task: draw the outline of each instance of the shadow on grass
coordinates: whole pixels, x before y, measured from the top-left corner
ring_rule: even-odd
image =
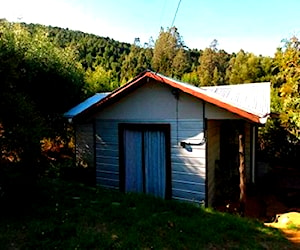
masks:
[[[146,249],[150,248],[159,249],[293,249],[289,243],[278,230],[266,227],[260,222],[214,211],[190,204],[173,201],[167,201],[140,194],[124,194],[120,192],[96,187],[89,187],[82,184],[50,179],[39,182],[36,198],[25,213],[1,213],[0,236],[0,245],[7,249],[11,248],[26,249],[126,249]]]

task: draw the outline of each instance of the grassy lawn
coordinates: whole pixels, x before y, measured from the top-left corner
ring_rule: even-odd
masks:
[[[124,194],[120,192],[85,186],[81,184],[65,182],[58,180],[45,180],[38,185],[38,190],[30,206],[25,204],[14,207],[13,211],[2,211],[0,218],[0,249],[7,249],[292,249],[290,244],[277,229],[268,228],[258,221],[250,220],[183,203],[172,201],[166,201],[143,195],[131,194]]]

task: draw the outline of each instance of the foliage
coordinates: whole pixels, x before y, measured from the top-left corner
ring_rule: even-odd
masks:
[[[49,40],[44,30],[39,30],[32,36],[28,38],[27,48],[24,54],[24,60],[26,64],[26,69],[27,85],[24,86],[24,91],[28,91],[35,101],[39,105],[40,109],[48,114],[50,113],[60,113],[69,108],[80,98],[82,86],[83,86],[83,72],[80,65],[77,60],[76,52],[70,47],[61,48]],[[55,102],[53,99],[55,96]]]
[[[297,167],[297,162],[299,161],[300,143],[299,130],[300,126],[299,105],[300,101],[299,96],[299,82],[300,78],[299,69],[299,47],[297,47],[297,39],[293,38],[292,40],[286,42],[285,46],[277,51],[274,60],[274,76],[272,77],[271,108],[271,113],[276,115],[271,119],[269,119],[265,127],[260,129],[260,149],[268,161],[272,162],[276,165],[282,165],[292,167]]]
[[[83,32],[70,30],[56,27],[46,27],[49,31],[49,39],[53,41],[63,48],[68,46],[75,47],[78,52],[79,61],[82,65],[85,70],[93,70],[99,67],[108,72],[112,78],[110,82],[119,82],[123,80],[120,77],[120,73],[124,59],[129,54],[131,45],[127,43],[124,43],[116,41],[107,37],[100,37],[92,34],[88,34]],[[31,29],[34,29],[35,25],[31,25]]]
[[[237,54],[230,59],[228,67],[226,70],[226,79],[229,84],[235,84],[246,83],[257,82],[270,81],[271,76],[272,72],[272,67],[273,67],[271,58],[268,57],[256,56],[252,53],[247,53],[242,50],[240,50]]]
[[[2,93],[0,96],[1,102],[0,115],[2,130],[2,135],[0,135],[0,140],[1,160],[5,162],[19,162],[22,160],[28,163],[32,163],[37,160],[40,150],[40,140],[43,133],[45,133],[45,119],[40,115],[35,106],[26,95],[19,93],[15,93],[14,95],[10,95]]]
[[[189,60],[188,55],[184,49],[182,48],[180,48],[177,52],[174,58],[172,63],[173,73],[173,77],[179,79],[180,79],[182,75],[186,72],[189,67]]]
[[[0,243],[3,249],[13,248],[20,249],[142,249],[278,249],[286,249],[292,246],[277,229],[266,227],[260,222],[227,214],[185,203],[173,201],[166,201],[149,196],[138,194],[125,194],[117,191],[104,189],[97,187],[90,187],[74,183],[68,183],[57,180],[44,180],[40,183],[31,206],[24,206],[15,213],[3,210],[1,211],[0,238]]]
[[[85,74],[85,85],[84,90],[87,95],[90,96],[98,92],[108,92],[113,90],[118,86],[118,82],[113,82],[113,74],[112,70],[107,71],[102,67],[98,65],[94,69],[88,68]]]
[[[214,44],[214,46],[205,49],[202,54],[199,58],[199,64],[200,64],[197,71],[199,80],[199,85],[202,86],[212,86],[223,85],[226,83],[225,80],[225,74],[228,62],[230,58],[228,54],[224,51],[223,50],[219,50],[216,48],[216,44]]]
[[[122,84],[132,79],[137,75],[145,70],[150,69],[151,67],[152,53],[152,49],[148,48],[142,48],[136,45],[132,45],[130,48],[130,54],[126,55],[122,64],[120,75],[121,81]]]
[[[1,69],[1,75],[4,79],[2,87],[5,88],[4,91],[13,91],[22,92],[28,94],[40,108],[40,110],[49,113],[61,112],[72,106],[79,99],[83,81],[83,72],[80,65],[77,60],[76,52],[70,47],[60,48],[55,43],[51,42],[48,38],[47,30],[43,29],[37,29],[34,33],[30,33],[27,29],[18,24],[10,24],[5,22],[1,24],[1,56],[3,64]],[[56,98],[55,102],[53,99],[54,95]],[[9,59],[16,57],[16,60]],[[14,79],[10,79],[13,75]],[[8,72],[3,70],[8,69]]]
[[[298,39],[294,37],[286,42],[282,48],[279,48],[275,55],[273,65],[274,65],[272,81],[271,108],[271,112],[277,115],[269,120],[264,128],[260,128],[260,143],[261,149],[267,159],[272,161],[276,164],[279,164],[296,167],[299,160],[300,142],[300,111],[300,92],[299,94],[300,87],[300,56]]]
[[[61,114],[77,103],[81,96],[84,75],[82,68],[77,59],[76,52],[70,47],[62,48],[48,39],[47,29],[37,27],[31,32],[20,24],[9,23],[1,20],[0,25],[0,125],[1,129],[0,140],[0,170],[1,174],[0,189],[8,193],[12,183],[22,183],[24,189],[34,183],[34,179],[45,170],[46,164],[44,164],[41,146],[41,140],[46,137],[53,137],[64,132],[64,125]]]
[[[22,54],[27,46],[22,44],[23,39],[27,34],[18,29],[14,30],[10,29],[8,23],[2,22],[0,27],[1,31],[0,44],[1,52],[0,56],[2,60],[0,60],[0,121],[2,129],[2,133],[0,139],[0,146],[1,152],[5,152],[1,155],[2,161],[15,162],[19,162],[23,157],[27,157],[27,154],[32,155],[39,141],[38,133],[42,120],[41,120],[34,104],[26,92],[25,94],[21,89],[18,91],[20,87],[23,75],[18,73],[19,70],[24,70]]]
[[[280,120],[276,117],[271,118],[273,119],[268,119],[266,125],[259,128],[259,151],[262,155],[260,156],[260,160],[271,161],[274,163],[280,164],[281,159],[282,160],[286,161],[288,157],[288,152],[289,152],[288,148],[287,148],[289,144],[287,140],[286,133],[280,125]],[[282,110],[282,105],[281,100],[279,96],[278,89],[271,87],[271,113],[276,114]]]
[[[192,72],[183,74],[182,77],[181,81],[182,80],[184,82],[186,82],[196,86],[198,86],[199,82],[199,80],[198,75],[196,71],[194,71]]]
[[[300,43],[298,38],[294,37],[285,43],[285,47],[278,50],[275,56],[275,61],[278,68],[278,73],[274,79],[274,85],[278,86],[280,94],[282,105],[282,109],[280,113],[281,126],[283,126],[289,133],[288,137],[291,142],[295,143],[300,143],[300,78]]]
[[[174,77],[181,78],[182,74],[187,70],[189,62],[188,59],[188,55],[185,49],[183,41],[176,27],[172,27],[166,31],[162,28],[160,32],[159,36],[155,43],[154,51],[153,52],[152,65],[154,70],[168,76]]]

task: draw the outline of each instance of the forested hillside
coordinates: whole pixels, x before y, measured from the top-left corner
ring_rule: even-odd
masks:
[[[265,128],[260,131],[260,146],[266,158],[275,160],[282,159],[293,161],[299,153],[300,129],[300,86],[300,41],[295,37],[287,39],[283,47],[274,52],[274,57],[266,57],[243,51],[231,54],[219,48],[217,40],[212,41],[210,46],[201,50],[186,47],[183,38],[175,27],[168,29],[161,29],[158,38],[155,42],[150,38],[148,44],[140,44],[138,36],[132,44],[116,41],[112,39],[56,27],[48,27],[36,24],[10,23],[1,19],[0,24],[0,149],[2,153],[0,161],[5,164],[19,162],[33,167],[41,162],[40,157],[46,150],[53,152],[53,144],[67,147],[69,138],[66,132],[62,114],[73,106],[96,92],[111,91],[134,77],[146,69],[151,69],[165,75],[199,86],[271,81],[272,88],[272,99],[271,108],[278,116],[269,121]]]
[[[149,43],[141,45],[138,38],[131,44],[116,41],[107,37],[101,37],[91,34],[54,27],[46,27],[41,25],[31,24],[21,24],[33,34],[38,30],[42,30],[47,33],[49,40],[62,48],[70,47],[77,51],[78,61],[82,66],[85,72],[85,91],[87,95],[91,94],[98,91],[109,91],[126,82],[131,79],[139,73],[146,69],[151,69],[172,77],[200,86],[230,84],[251,82],[270,81],[272,75],[274,75],[274,59],[269,57],[258,56],[242,50],[237,53],[230,54],[225,51],[217,48],[217,40],[212,41],[209,47],[202,50],[187,48],[184,43],[183,39],[175,27],[167,30],[161,29],[159,37],[155,42],[149,38]]]
[[[149,38],[149,43],[141,45],[137,37],[133,44],[123,43],[106,37],[101,37],[91,34],[54,27],[46,27],[41,25],[31,24],[21,24],[34,33],[38,28],[46,31],[50,40],[63,48],[70,46],[76,49],[78,53],[78,60],[86,71],[92,72],[101,71],[100,74],[109,76],[110,80],[116,84],[125,82],[147,68],[153,69],[170,76],[190,82],[199,85],[210,85],[264,81],[270,79],[272,59],[268,57],[257,56],[251,53],[241,51],[236,54],[228,54],[226,51],[217,49],[217,40],[212,41],[211,45],[203,50],[191,49],[186,47],[182,38],[176,28],[169,29],[165,31],[161,30],[159,39],[155,42]]]

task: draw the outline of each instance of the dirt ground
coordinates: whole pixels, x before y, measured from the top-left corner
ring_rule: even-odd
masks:
[[[283,232],[287,239],[294,243],[298,250],[300,247],[300,170],[281,168],[275,168],[272,172],[260,179],[256,185],[255,190],[251,190],[247,196],[247,200],[245,206],[245,216],[248,217],[257,219],[265,223],[265,225],[277,228]],[[233,213],[238,213],[239,203],[237,202],[229,202],[217,208],[218,210]],[[290,215],[295,215],[292,219]],[[288,222],[286,218],[290,218]],[[294,228],[290,228],[292,224]],[[284,220],[280,218],[285,218]]]
[[[271,189],[267,190],[265,199],[266,211],[265,224],[279,229],[284,233],[284,235],[300,249],[300,171],[293,169],[275,168],[274,172],[270,175],[266,182],[268,186],[269,185]],[[290,229],[292,225],[294,228]],[[260,185],[263,187],[265,185]]]
[[[297,231],[284,228],[280,229],[284,234],[288,240],[292,242],[296,247],[300,249],[300,232],[299,230]]]
[[[276,225],[276,223],[269,223],[265,225],[272,227],[277,228],[282,231],[286,238],[291,242],[299,249],[300,249],[300,230],[288,229],[287,228]]]

